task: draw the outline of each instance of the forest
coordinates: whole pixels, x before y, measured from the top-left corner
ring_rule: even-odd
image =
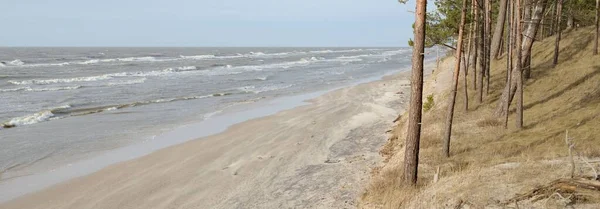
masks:
[[[546,208],[539,200],[561,201],[560,208],[576,204],[596,204],[589,208],[600,206],[600,183],[597,172],[599,151],[596,127],[598,123],[600,82],[595,75],[600,69],[598,52],[600,0],[435,0],[436,11],[427,11],[427,0],[416,0],[414,38],[408,41],[413,48],[410,103],[405,114],[400,116],[391,138],[380,152],[386,157],[385,165],[374,169],[374,180],[361,199],[363,209],[375,205],[385,208],[429,208],[433,207],[460,208],[469,205],[476,208],[494,206],[517,208],[522,201],[529,201],[525,208]],[[424,95],[427,94],[423,58],[426,47],[448,47],[449,55],[431,76],[434,83],[445,77],[450,81],[445,92],[438,95],[430,94],[424,103]],[[496,183],[489,177],[491,170],[498,172],[500,166],[508,166],[517,171],[503,171]],[[547,161],[560,161],[560,169],[542,164]],[[436,98],[436,106],[431,110],[422,107]],[[482,196],[495,199],[493,204],[489,199],[478,199]]]

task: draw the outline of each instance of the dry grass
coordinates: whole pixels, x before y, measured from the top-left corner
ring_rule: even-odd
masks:
[[[459,89],[452,140],[451,157],[447,159],[441,156],[441,135],[446,107],[445,103],[447,92],[439,92],[435,94],[437,104],[431,110],[424,113],[420,154],[419,187],[406,189],[399,181],[402,167],[405,120],[400,120],[399,125],[393,131],[393,135],[381,152],[386,158],[386,164],[375,172],[371,184],[362,198],[360,208],[440,208],[453,207],[457,204],[478,207],[486,207],[495,205],[537,185],[544,184],[568,175],[568,163],[564,162],[567,152],[564,142],[564,133],[567,129],[575,141],[575,149],[579,155],[592,159],[600,156],[600,56],[592,56],[591,52],[593,33],[593,28],[582,28],[576,31],[566,31],[561,42],[559,64],[555,69],[551,67],[554,39],[550,37],[534,45],[532,65],[532,78],[525,83],[524,116],[525,126],[524,130],[516,130],[515,123],[514,106],[509,117],[509,128],[504,130],[503,119],[492,116],[505,81],[505,60],[492,63],[490,91],[482,104],[476,104],[474,91],[469,86],[470,102],[469,112],[464,111],[463,90]],[[453,59],[446,59],[439,70],[428,79],[431,85],[446,85],[434,81],[440,81],[443,76],[452,76],[447,66],[451,66]],[[439,183],[431,182],[438,166],[441,170]],[[426,88],[425,96],[434,92],[434,87]],[[589,170],[579,169],[578,175],[589,174]],[[537,207],[532,203],[531,207]]]

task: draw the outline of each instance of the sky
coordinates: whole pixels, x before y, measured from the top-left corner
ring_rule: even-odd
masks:
[[[407,46],[407,40],[413,36],[411,26],[414,20],[414,0],[410,0],[407,4],[402,4],[395,0],[92,0],[1,0],[2,4],[0,19],[3,27],[0,31],[0,46],[167,46],[184,47],[188,46],[241,47],[329,47]]]

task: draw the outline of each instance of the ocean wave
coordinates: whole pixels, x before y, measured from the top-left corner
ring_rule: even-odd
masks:
[[[24,62],[18,59],[8,62],[9,65],[18,66],[24,65]]]
[[[104,74],[106,75],[93,76],[81,77],[67,78],[45,79],[35,79],[19,81],[10,80],[9,83],[16,85],[28,85],[35,84],[40,85],[53,84],[64,83],[81,82],[98,81],[111,79],[111,74]]]
[[[58,107],[49,109],[50,110],[45,110],[28,115],[13,118],[10,120],[2,124],[2,127],[7,128],[11,128],[17,126],[29,125],[38,123],[46,121],[52,120],[55,116],[53,112],[54,111],[71,108],[70,107],[72,106],[66,105]]]
[[[180,101],[201,99],[214,97],[231,95],[233,93],[216,93],[202,96],[191,96],[171,98],[165,98],[121,104],[96,107],[73,108],[72,106],[68,105],[52,108],[31,114],[13,118],[8,121],[1,124],[0,127],[7,128],[11,128],[21,126],[34,124],[63,118],[88,115],[109,111],[113,111],[121,109],[146,105]]]
[[[32,88],[28,86],[28,87],[15,88],[11,89],[0,89],[0,92],[15,92],[20,91],[37,92],[56,91],[69,90],[73,90],[81,88],[81,86],[70,86],[62,87],[44,88]]]
[[[106,85],[108,86],[114,86],[131,85],[144,83],[147,79],[148,78],[143,77],[142,78],[130,80],[121,81],[117,82],[111,82]]]
[[[265,92],[280,90],[289,88],[293,86],[292,84],[285,85],[283,84],[274,84],[276,85],[271,85],[258,87],[250,85],[251,86],[245,86],[237,88],[237,89],[246,93],[252,93],[257,94]]]
[[[15,85],[33,85],[31,84],[40,85],[57,84],[62,83],[85,82],[91,82],[109,80],[114,78],[123,77],[148,77],[163,76],[168,74],[182,72],[198,70],[198,68],[194,66],[182,66],[184,67],[168,68],[163,70],[151,71],[122,72],[118,73],[105,74],[101,75],[80,77],[68,78],[41,79],[22,80],[20,81],[13,80],[9,80],[8,82]]]

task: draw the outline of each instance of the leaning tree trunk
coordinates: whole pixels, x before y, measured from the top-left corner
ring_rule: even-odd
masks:
[[[595,24],[596,34],[594,42],[594,49],[593,54],[596,55],[598,54],[598,41],[600,34],[600,26],[599,22],[600,10],[600,0],[596,0],[596,9]]]
[[[522,37],[521,30],[521,21],[522,23],[521,14],[521,6],[520,0],[517,0],[516,5],[517,9],[517,15],[516,13],[517,19],[516,24],[518,33],[516,38],[517,50],[517,65],[516,69],[517,73],[516,75],[517,85],[517,90],[516,94],[517,98],[516,115],[517,116],[516,121],[516,126],[519,130],[523,128],[523,87],[522,68],[522,64],[521,60],[522,58],[521,54],[522,54],[521,46],[522,42],[521,41]]]
[[[425,42],[424,44],[426,29],[425,25],[426,17],[426,10],[427,0],[417,0],[416,4],[416,8],[414,28],[414,39],[412,61],[411,93],[411,97],[409,109],[409,116],[406,140],[404,162],[404,171],[403,180],[408,185],[416,185],[417,181],[418,169],[419,151],[421,131],[422,102],[423,84],[423,70],[424,50]]]
[[[562,13],[562,8],[563,0],[558,0],[556,7],[557,15],[557,22],[555,30],[556,36],[554,51],[553,63],[553,67],[557,67],[556,66],[558,63],[559,52],[559,48],[561,37],[561,30],[560,26]]]
[[[533,11],[532,19],[528,22],[526,32],[522,37],[521,46],[521,57],[527,57],[531,54],[531,50],[533,45],[534,39],[537,33],[538,26],[540,22],[542,14],[544,13],[545,7],[547,0],[538,0],[538,1]],[[514,81],[510,83],[510,91],[504,91],[499,100],[496,110],[494,114],[497,116],[502,116],[507,113],[504,109],[506,102],[511,102],[517,89],[517,84],[516,79],[511,79]],[[521,62],[525,61],[521,58]],[[513,77],[515,74],[513,72]],[[504,88],[509,88],[508,86]],[[523,65],[523,63],[520,64]]]
[[[454,73],[453,78],[453,83],[450,96],[450,100],[448,108],[446,124],[446,128],[444,136],[444,145],[443,152],[446,157],[450,157],[450,142],[454,110],[456,99],[457,90],[461,64],[462,58],[462,48],[463,30],[465,22],[466,5],[467,1],[463,0],[462,7],[461,15],[461,19],[459,27],[459,32],[457,46],[455,65]]]
[[[508,0],[501,0],[499,4],[499,11],[495,27],[494,32],[491,43],[491,57],[498,59],[501,50],[500,43],[502,39],[503,35],[506,16],[507,6]]]

